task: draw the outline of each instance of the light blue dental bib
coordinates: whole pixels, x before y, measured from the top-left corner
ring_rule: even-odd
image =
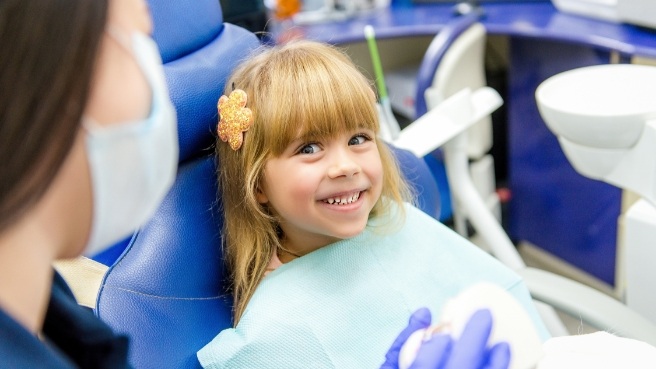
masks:
[[[257,289],[236,328],[225,330],[197,353],[204,368],[352,368],[356,369],[377,368],[383,363],[385,354],[396,337],[406,325],[412,312],[423,306],[430,308],[435,323],[446,301],[477,282],[490,281],[509,291],[526,308],[545,340],[549,335],[539,318],[524,284],[520,277],[468,241],[414,207],[407,205],[405,225],[392,233],[368,228],[360,235],[325,247],[282,266],[267,276]]]

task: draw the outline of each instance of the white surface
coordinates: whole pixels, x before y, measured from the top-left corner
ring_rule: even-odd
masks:
[[[600,149],[578,144],[571,141],[563,137],[559,137],[558,140],[566,156],[575,169],[581,174],[594,179],[603,180],[618,164],[624,156],[627,150],[623,149]]]
[[[552,0],[552,2],[559,11],[583,16],[615,22],[619,22],[620,19],[618,14],[617,5],[618,2],[623,0]]]
[[[632,149],[598,149],[575,144],[561,137],[559,141],[568,159],[577,171],[586,176],[603,181],[622,188],[631,190],[656,205],[656,120],[647,122],[638,143]]]
[[[579,68],[558,74],[542,82],[536,91],[536,98],[540,112],[550,130],[557,135],[582,145],[599,148],[628,148],[635,144],[640,136],[646,120],[656,118],[656,67],[626,64],[613,64]]]
[[[423,157],[450,140],[501,106],[502,100],[499,94],[494,90],[488,87],[482,87],[473,93],[468,89],[462,91],[447,99],[402,130],[397,139],[392,142],[395,146],[409,150],[419,157]]]
[[[625,218],[625,239],[626,301],[628,306],[656,323],[656,294],[654,290],[654,284],[656,280],[656,237],[656,208],[645,200],[638,200],[627,212]]]
[[[536,369],[616,369],[620,368],[635,369],[652,369],[656,364],[656,348],[640,341],[615,336],[606,332],[597,332],[591,334],[552,338],[543,345],[545,355]]]
[[[353,0],[340,2],[342,6],[338,11],[335,0],[312,0],[303,2],[302,10],[293,16],[294,23],[298,25],[311,24],[315,24],[334,21],[342,21],[350,18],[358,14],[372,9],[386,7],[390,5],[390,0]],[[268,6],[275,7],[273,4]],[[265,3],[269,3],[267,0]]]
[[[545,122],[558,139],[568,159],[577,171],[586,176],[606,182],[622,188],[629,189],[656,204],[656,66],[630,65],[607,65],[579,68],[556,75],[543,82],[535,91],[539,110]]]
[[[631,23],[647,27],[656,28],[656,17],[654,16],[656,13],[656,1],[652,0],[617,0],[617,10],[619,18],[624,22]]]
[[[477,191],[484,200],[488,207],[496,217],[497,221],[501,222],[501,215],[500,202],[496,190],[496,183],[494,173],[494,160],[491,154],[487,154],[479,159],[470,163],[470,175]]]
[[[83,256],[71,259],[64,259],[53,262],[53,266],[63,277],[71,289],[79,305],[95,309],[99,289],[104,276],[109,268],[105,265]]]

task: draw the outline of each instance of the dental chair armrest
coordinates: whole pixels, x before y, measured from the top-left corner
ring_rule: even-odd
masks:
[[[623,337],[636,339],[647,343],[656,346],[656,325],[622,303],[615,299],[592,288],[574,281],[549,272],[533,268],[526,268],[517,271],[524,279],[533,298],[549,305],[574,317],[579,317],[588,324],[594,327]]]

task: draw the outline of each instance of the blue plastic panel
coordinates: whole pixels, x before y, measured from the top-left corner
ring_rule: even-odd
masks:
[[[621,190],[605,183],[583,177],[575,171],[564,155],[556,138],[548,129],[539,114],[534,96],[536,87],[548,77],[566,70],[585,66],[608,63],[610,58],[609,53],[578,45],[514,37],[511,41],[511,69],[509,84],[510,101],[508,114],[509,124],[509,183],[512,194],[509,210],[509,225],[511,237],[516,240],[525,240],[612,285],[615,281],[617,218],[620,214]]]

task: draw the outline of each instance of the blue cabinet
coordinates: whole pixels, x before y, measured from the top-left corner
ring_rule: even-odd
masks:
[[[511,63],[509,77],[508,126],[509,184],[513,196],[509,206],[508,232],[514,240],[527,241],[579,268],[611,285],[615,285],[615,273],[617,230],[617,220],[621,210],[621,190],[605,183],[583,177],[576,172],[566,158],[556,138],[548,129],[539,114],[535,99],[535,90],[541,82],[557,73],[580,67],[608,63],[611,57],[610,52],[577,44],[526,38],[512,38],[510,44]]]

